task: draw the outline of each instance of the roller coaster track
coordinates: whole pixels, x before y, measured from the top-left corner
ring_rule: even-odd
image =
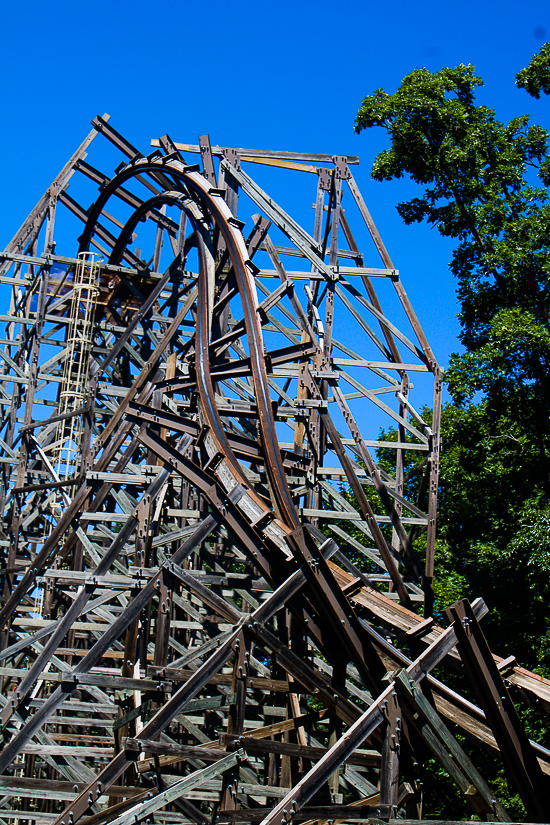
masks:
[[[154,142],[159,148],[146,158],[99,116],[94,127],[0,256],[0,279],[12,301],[0,319],[5,328],[0,378],[2,499],[5,515],[0,539],[4,552],[0,629],[1,731],[0,820],[60,825],[145,822],[252,823],[279,825],[302,821],[422,821],[423,762],[435,756],[475,815],[510,822],[510,817],[453,733],[500,758],[532,821],[546,821],[550,751],[528,739],[511,698],[550,712],[550,682],[490,652],[479,624],[488,611],[482,599],[448,605],[445,631],[433,619],[441,382],[438,364],[349,168],[357,159],[213,147],[204,135],[198,145],[176,144],[167,136]],[[317,179],[314,232],[310,234],[242,169],[258,163]],[[85,406],[60,407],[58,385],[71,354],[64,338],[69,316],[93,330]],[[83,159],[98,133],[123,154],[124,161],[110,178]],[[53,232],[70,212],[84,223],[76,257],[57,255]],[[92,303],[71,286],[94,250],[102,256]],[[429,425],[411,404],[411,374],[433,382],[422,402],[434,407]],[[476,688],[480,707],[446,686],[443,674],[458,669]],[[88,209],[66,191],[69,180],[93,181],[101,191]],[[383,267],[368,267],[351,228],[353,215],[362,222],[360,241],[375,247]],[[52,460],[78,432],[62,475]],[[391,314],[383,310],[376,283],[392,288]],[[368,440],[361,432],[384,421],[385,436]],[[341,202],[345,184],[354,198],[345,212]],[[189,153],[200,153],[202,165],[186,163]],[[151,249],[136,248],[136,232]]]

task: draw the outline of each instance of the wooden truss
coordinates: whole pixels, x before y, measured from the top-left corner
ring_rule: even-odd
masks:
[[[550,682],[490,653],[478,623],[488,610],[481,599],[451,605],[445,630],[432,619],[441,386],[437,363],[351,172],[357,158],[217,147],[204,135],[198,145],[177,144],[165,135],[145,157],[111,127],[105,115],[76,151],[0,257],[0,281],[11,294],[2,311],[0,460],[3,552],[0,645],[1,714],[0,823],[129,825],[133,823],[263,823],[423,820],[423,762],[435,756],[478,817],[511,821],[454,734],[500,758],[532,821],[548,821],[550,752],[527,738],[509,694],[544,712],[550,711]],[[251,176],[251,169],[285,193],[311,180],[314,211],[309,232]],[[431,674],[436,665],[462,670],[479,694],[479,708]],[[97,134],[122,157],[114,176],[101,173],[85,159]],[[403,489],[407,450],[425,454],[418,500],[408,500]],[[433,388],[423,402],[434,408],[428,422],[413,404],[411,375]],[[78,250],[70,249],[65,221],[82,221]],[[75,199],[92,184],[100,190],[89,209]],[[377,462],[377,448],[394,455],[393,472]],[[369,247],[362,253],[355,239],[366,235]]]

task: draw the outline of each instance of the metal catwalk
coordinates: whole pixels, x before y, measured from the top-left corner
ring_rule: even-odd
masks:
[[[2,545],[0,824],[263,823],[424,820],[423,764],[435,756],[478,817],[511,821],[454,734],[500,757],[532,820],[548,822],[550,753],[528,739],[509,695],[543,712],[550,711],[550,682],[490,653],[478,623],[488,610],[481,598],[449,606],[445,630],[433,619],[441,379],[436,360],[351,172],[358,158],[218,147],[202,135],[198,145],[174,143],[168,136],[152,141],[154,152],[144,157],[102,117],[60,173],[0,257],[0,282],[5,290],[0,357]],[[430,671],[461,670],[477,690],[479,707],[456,693]],[[86,160],[95,138],[120,160],[114,175],[101,172]],[[412,455],[418,479],[412,499],[406,481]],[[278,203],[291,202],[300,222]]]

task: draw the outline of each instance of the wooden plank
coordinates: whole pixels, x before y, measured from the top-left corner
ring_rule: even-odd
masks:
[[[333,163],[333,155],[312,154],[270,150],[260,150],[237,148],[231,150],[242,156],[253,158],[281,159],[296,160],[307,162],[312,162]],[[178,151],[196,153],[200,153],[200,145],[174,142],[174,145]],[[215,145],[211,147],[213,155],[221,158],[229,147],[223,147]],[[359,158],[354,156],[347,156],[347,163],[352,164],[359,164]],[[158,139],[151,139],[150,145],[157,148],[161,145]]]
[[[221,747],[236,746],[243,747],[247,753],[267,753],[284,754],[298,758],[317,760],[321,759],[328,752],[328,748],[304,746],[285,741],[279,742],[263,738],[261,739],[245,735],[235,736],[228,734],[220,734],[220,743]],[[348,757],[348,764],[361,765],[371,767],[380,767],[380,755],[375,752],[365,752],[357,749]]]
[[[379,803],[372,805],[355,805],[308,806],[291,814],[293,821],[330,822],[334,820],[372,822],[389,816],[390,806]],[[250,822],[252,823],[265,821],[271,809],[267,808],[255,808],[247,810],[221,811],[217,816],[217,822],[242,823]],[[270,790],[266,786],[266,791]]]

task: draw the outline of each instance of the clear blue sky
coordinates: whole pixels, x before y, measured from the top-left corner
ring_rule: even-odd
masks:
[[[372,213],[441,364],[457,346],[455,286],[447,268],[451,247],[426,227],[404,227],[393,205],[411,194],[406,181],[380,185],[368,179],[372,160],[385,145],[383,133],[353,134],[354,117],[362,98],[380,86],[393,92],[403,76],[421,65],[435,71],[445,65],[474,62],[486,85],[479,97],[504,119],[529,111],[543,126],[549,123],[547,98],[537,103],[514,86],[515,75],[550,36],[550,7],[538,1],[441,3],[277,2],[144,3],[97,0],[92,4],[29,1],[21,4],[4,3],[0,16],[4,42],[0,51],[3,125],[0,135],[0,169],[2,188],[0,207],[0,248],[4,246],[89,129],[93,115],[109,111],[114,126],[146,153],[150,138],[168,133],[176,140],[195,143],[199,134],[209,133],[214,144],[361,156],[357,177]]]

